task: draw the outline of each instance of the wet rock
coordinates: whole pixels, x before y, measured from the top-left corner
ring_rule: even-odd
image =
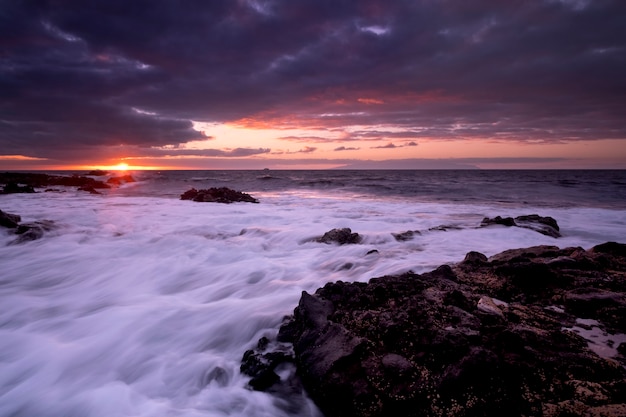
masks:
[[[598,325],[615,333],[626,334],[626,312],[622,310],[626,292],[626,259],[620,256],[622,246],[609,245],[590,250],[544,246],[507,251],[486,260],[477,253],[457,265],[446,265],[423,275],[410,273],[371,279],[369,283],[329,283],[312,294],[304,293],[293,315],[279,328],[278,341],[292,343],[298,372],[307,391],[327,417],[440,416],[605,416],[622,415],[626,390],[626,370],[617,360],[597,355],[584,338],[570,329],[580,314],[593,314]],[[626,348],[622,345],[614,349],[616,358],[622,357]],[[558,258],[575,260],[553,262]]]
[[[481,225],[481,227],[484,227],[492,225],[503,225],[508,227],[515,226],[516,226],[515,220],[511,217],[502,218],[501,216],[497,216],[494,218],[490,218],[486,217],[482,220]]]
[[[320,243],[325,243],[327,244],[336,243],[340,245],[349,244],[359,244],[362,240],[361,236],[357,233],[353,233],[350,228],[342,228],[340,229],[333,229],[327,232],[322,236],[314,239],[313,241]]]
[[[422,234],[418,231],[414,231],[410,230],[405,232],[397,233],[392,233],[392,235],[396,241],[402,242],[407,241],[414,239],[414,237]]]
[[[258,203],[259,201],[248,194],[230,189],[226,187],[222,187],[220,188],[213,188],[197,190],[193,188],[187,191],[180,196],[180,200],[192,200],[198,202],[206,202],[225,203],[227,204],[235,202],[241,202]]]
[[[240,371],[244,374],[252,377],[248,384],[253,390],[264,391],[276,384],[280,382],[280,378],[276,372],[276,368],[285,363],[294,361],[293,352],[289,345],[272,343],[267,337],[262,337],[257,344],[256,348],[246,351],[243,356]]]
[[[18,215],[5,212],[1,210],[0,211],[0,226],[8,228],[17,228],[20,221],[21,221],[21,217]]]
[[[50,220],[43,220],[29,223],[20,224],[17,228],[15,233],[19,236],[14,240],[9,244],[19,244],[39,239],[47,232],[53,230],[56,226],[54,222]]]
[[[56,226],[54,222],[50,220],[45,220],[28,223],[24,223],[20,224],[21,218],[19,215],[4,212],[0,210],[0,226],[8,228],[18,237],[9,243],[10,245],[23,243],[41,238],[46,232],[53,230]]]
[[[488,258],[483,254],[479,252],[473,251],[469,251],[466,255],[463,261],[463,263],[468,264],[479,264],[488,262]]]
[[[559,227],[555,219],[551,217],[544,217],[534,214],[532,215],[525,215],[514,218],[497,216],[494,218],[485,217],[481,222],[480,227],[485,227],[493,225],[501,225],[509,227],[519,227],[533,230],[545,235],[556,238],[561,236]]]
[[[459,226],[455,225],[440,225],[438,226],[432,227],[427,230],[432,231],[441,231],[445,232],[449,230],[462,230],[463,228]]]
[[[589,317],[592,312],[604,307],[626,305],[626,299],[623,293],[605,290],[597,288],[578,288],[568,292],[564,296],[564,303],[569,309],[582,317]]]
[[[548,236],[554,237],[556,238],[561,236],[559,227],[555,219],[551,217],[544,217],[535,214],[529,215],[519,216],[515,218],[515,224],[516,226],[533,230]]]

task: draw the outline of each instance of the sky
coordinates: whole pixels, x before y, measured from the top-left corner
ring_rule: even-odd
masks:
[[[172,169],[481,168],[485,169],[606,168],[626,169],[626,0],[611,0],[87,0],[0,0],[0,170],[61,169],[126,166],[133,168]]]

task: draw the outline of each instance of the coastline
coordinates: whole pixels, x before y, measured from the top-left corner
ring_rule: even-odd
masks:
[[[599,415],[604,416],[623,416],[626,411],[626,301],[626,245],[608,242],[590,249],[543,246],[505,251],[489,258],[477,252],[470,252],[461,263],[442,266],[428,273],[373,278],[367,283],[330,282],[312,294],[304,292],[293,315],[284,322],[275,340],[261,339],[256,348],[244,353],[241,370],[252,376],[251,387],[279,395],[292,394],[299,380],[327,417],[404,416],[509,416],[542,415],[547,417]],[[297,373],[282,379],[273,371],[286,363],[296,363]],[[289,351],[288,345],[293,344],[295,355]]]
[[[129,398],[128,402],[107,404],[108,415],[230,415],[292,417],[319,416],[309,397],[288,386],[282,396],[249,390],[249,377],[240,373],[241,356],[262,338],[275,339],[283,316],[292,313],[303,291],[312,294],[327,282],[367,283],[373,277],[424,274],[443,264],[455,265],[471,248],[491,257],[505,249],[542,245],[590,248],[608,240],[620,241],[624,234],[624,209],[615,204],[623,190],[608,177],[597,187],[596,177],[570,178],[533,176],[520,178],[515,183],[484,172],[478,185],[464,173],[398,172],[391,178],[372,172],[271,172],[271,180],[254,173],[211,172],[137,175],[135,182],[100,190],[100,195],[78,190],[76,186],[55,186],[59,192],[1,195],[2,210],[22,217],[17,226],[28,226],[39,239],[7,246],[17,238],[10,229],[1,234],[0,324],[0,347],[12,360],[0,364],[0,386],[12,387],[9,395],[0,398],[0,413],[53,417],[59,415],[103,416],[97,397]],[[259,203],[214,204],[180,200],[180,195],[191,188],[204,189],[224,186],[250,193]],[[558,220],[560,238],[553,230],[546,234],[527,226],[532,213]],[[356,244],[337,245],[325,231],[350,228],[352,233],[338,233]],[[519,198],[518,190],[535,195],[536,206]],[[393,366],[404,363],[393,356],[385,361]],[[579,324],[600,332],[586,321]],[[34,394],[42,400],[36,403],[30,401]],[[585,203],[576,204],[582,193]]]

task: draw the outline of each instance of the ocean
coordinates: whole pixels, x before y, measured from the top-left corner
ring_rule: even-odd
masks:
[[[71,188],[55,187],[57,192],[0,195],[0,210],[22,216],[22,222],[53,220],[56,227],[38,240],[12,245],[15,236],[0,228],[0,416],[24,417],[205,416],[321,416],[306,395],[283,398],[247,389],[248,378],[239,372],[241,357],[263,336],[274,337],[284,316],[292,313],[303,291],[312,292],[330,281],[357,281],[409,271],[427,272],[442,264],[460,262],[468,251],[478,251],[490,256],[507,249],[541,245],[590,247],[608,241],[626,242],[626,171],[145,171],[129,172],[138,181],[94,195]],[[528,229],[500,226],[478,227],[484,217],[530,215],[552,216],[559,224],[562,237],[553,238]],[[198,189],[224,186],[253,195],[260,203],[215,204],[180,200],[178,196],[192,187]],[[363,237],[362,244],[338,246],[311,241],[331,229],[348,227]],[[397,241],[392,234],[418,230],[411,241]]]

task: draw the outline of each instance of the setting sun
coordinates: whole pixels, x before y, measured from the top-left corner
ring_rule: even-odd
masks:
[[[129,169],[129,165],[125,163],[120,163],[116,165],[111,167],[110,169],[114,170],[125,171]]]

